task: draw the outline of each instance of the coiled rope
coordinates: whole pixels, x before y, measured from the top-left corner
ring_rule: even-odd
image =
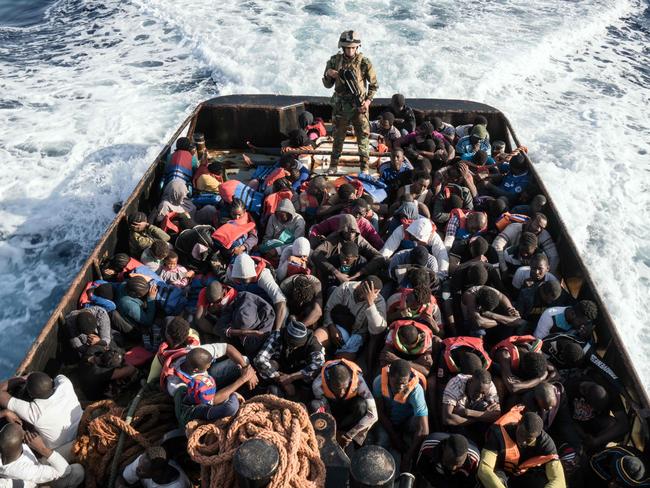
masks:
[[[192,459],[201,465],[202,488],[232,488],[236,486],[235,475],[232,464],[233,457],[238,446],[245,441],[254,438],[263,439],[276,447],[279,453],[279,466],[269,485],[269,488],[291,487],[296,488],[322,488],[325,482],[325,467],[320,458],[319,450],[314,430],[304,406],[272,395],[259,395],[245,402],[241,407],[237,415],[209,423],[193,421],[187,424],[188,444],[188,451]]]

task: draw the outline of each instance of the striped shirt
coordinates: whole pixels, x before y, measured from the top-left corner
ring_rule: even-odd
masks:
[[[468,455],[464,463],[460,468],[453,472],[449,471],[442,463],[443,450],[445,441],[449,438],[450,434],[437,432],[430,434],[422,443],[417,459],[417,467],[419,472],[423,474],[428,482],[435,485],[436,478],[458,475],[462,475],[466,477],[473,476],[477,473],[480,458],[479,448],[472,442],[468,438]]]

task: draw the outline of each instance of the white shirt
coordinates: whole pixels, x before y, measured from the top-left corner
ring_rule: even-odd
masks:
[[[168,463],[177,470],[180,475],[176,480],[166,484],[159,484],[155,482],[150,478],[144,479],[139,478],[136,472],[137,467],[142,455],[140,455],[124,469],[122,476],[128,484],[134,484],[139,481],[146,488],[156,488],[160,487],[169,488],[189,488],[191,485],[186,475],[183,471],[173,460]]]
[[[54,451],[47,460],[47,464],[41,464],[28,446],[23,443],[23,453],[18,459],[5,465],[0,459],[0,476],[12,479],[24,481],[24,488],[34,488],[38,484],[47,483],[67,475],[70,469],[68,463],[61,455]]]
[[[215,343],[211,344],[206,344],[198,346],[189,346],[190,349],[198,347],[208,351],[212,356],[214,360],[225,356],[228,344],[226,343]],[[173,397],[177,389],[184,384],[181,379],[173,375],[167,377],[167,381],[166,382],[168,394]],[[184,362],[186,358],[183,356],[172,363],[172,368],[177,371]]]
[[[431,236],[427,244],[428,249],[437,261],[439,272],[446,274],[448,272],[449,262],[448,253],[441,238],[436,232],[432,232]],[[393,231],[380,251],[383,257],[389,258],[398,250],[405,235],[404,227],[400,225]]]
[[[554,319],[555,315],[564,314],[564,312],[568,307],[552,307],[545,310],[540,317],[534,332],[534,335],[536,338],[543,339],[548,336],[551,330],[555,324]]]
[[[7,408],[15,413],[23,420],[31,423],[40,435],[48,448],[55,449],[76,439],[78,425],[83,412],[72,384],[68,378],[63,375],[59,375],[54,378],[54,393],[48,399],[38,399],[28,402],[13,397],[9,400]]]
[[[524,284],[525,280],[531,279],[530,270],[530,266],[520,266],[516,271],[513,277],[512,282],[513,287],[517,289],[521,289]],[[551,273],[547,272],[544,278],[544,281],[558,281],[556,277]]]

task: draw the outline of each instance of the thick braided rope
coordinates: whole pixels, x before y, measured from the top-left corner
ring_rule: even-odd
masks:
[[[188,451],[192,459],[202,466],[202,488],[235,488],[235,481],[232,460],[236,450],[243,441],[256,438],[265,440],[277,448],[279,455],[279,466],[269,485],[269,488],[289,487],[294,488],[322,488],[325,482],[325,467],[321,460],[314,430],[304,406],[272,395],[259,395],[244,403],[236,416],[223,419],[213,423],[190,422],[187,427],[188,435]]]

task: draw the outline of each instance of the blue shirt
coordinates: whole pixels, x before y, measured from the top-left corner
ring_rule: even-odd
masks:
[[[461,160],[466,161],[472,161],[473,158],[475,153],[468,152],[470,153],[465,153],[461,155]],[[486,163],[486,165],[494,165],[496,162],[492,156],[488,155]]]
[[[473,149],[472,145],[470,141],[470,135],[461,138],[458,142],[455,149],[457,154],[463,155],[469,153],[473,155]],[[480,150],[485,151],[489,156],[491,153],[491,146],[487,138],[480,141]]]
[[[505,174],[499,186],[503,190],[508,193],[512,195],[516,195],[521,193],[527,188],[530,183],[530,173],[527,171],[519,175],[515,175],[510,173]]]
[[[406,160],[404,160],[400,169],[396,170],[392,168],[390,162],[381,165],[380,170],[380,180],[389,186],[393,182],[398,179],[400,174],[409,170],[413,170],[411,163]]]
[[[383,398],[385,407],[391,422],[394,426],[398,426],[409,420],[412,417],[423,417],[428,416],[428,411],[423,388],[419,383],[411,393],[404,404],[395,401],[391,398],[383,397],[381,389],[381,374],[375,378],[373,385],[373,396]]]

